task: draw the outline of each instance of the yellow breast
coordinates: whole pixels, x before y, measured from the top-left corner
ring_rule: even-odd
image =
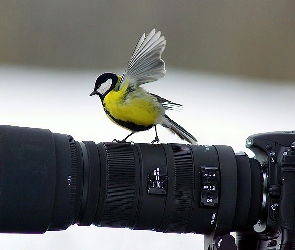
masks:
[[[110,114],[113,118],[126,122],[130,122],[139,125],[146,126],[150,126],[154,124],[159,115],[161,115],[162,109],[155,97],[151,95],[146,91],[140,87],[139,87],[134,91],[128,93],[127,91],[128,83],[125,83],[119,91],[110,91],[105,97],[103,103],[104,103],[104,107]]]

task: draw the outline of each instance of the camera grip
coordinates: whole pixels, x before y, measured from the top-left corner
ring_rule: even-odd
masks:
[[[282,250],[293,249],[294,234],[295,216],[295,210],[294,212],[295,204],[295,153],[294,148],[286,150],[283,155],[281,163],[282,170],[281,174],[282,186],[281,190],[280,211],[280,221],[282,236],[281,245],[280,249]]]
[[[280,205],[280,215],[281,225],[282,227],[291,231],[294,231],[295,213],[294,209],[295,205],[295,167],[294,169],[289,167],[284,167],[282,173],[282,189]]]

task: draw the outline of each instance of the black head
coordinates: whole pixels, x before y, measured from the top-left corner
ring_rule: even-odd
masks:
[[[116,74],[112,73],[104,73],[100,75],[96,80],[93,92],[89,96],[98,95],[102,98],[108,94],[115,86],[118,80],[118,76]]]

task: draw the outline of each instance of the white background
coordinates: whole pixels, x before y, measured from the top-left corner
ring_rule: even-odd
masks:
[[[170,111],[168,115],[195,136],[201,144],[220,144],[232,146],[235,151],[245,151],[249,153],[244,147],[247,136],[256,133],[283,130],[291,130],[295,128],[295,117],[293,111],[295,92],[294,82],[276,82],[198,73],[182,72],[168,68],[166,77],[156,82],[147,84],[145,88],[167,99],[185,105],[182,111]],[[0,66],[0,124],[33,127],[48,128],[53,132],[69,134],[79,141],[84,140],[91,140],[97,142],[123,138],[130,132],[115,125],[105,116],[98,97],[89,97],[96,77],[102,72],[57,71],[31,68],[21,68]],[[64,249],[78,250],[83,249],[93,250],[100,249],[168,249],[203,249],[203,236],[190,234],[184,235],[159,233],[147,231],[134,231],[127,229],[116,229],[72,226],[65,231],[55,232],[47,232],[41,235],[0,234],[0,249]],[[154,137],[154,130],[135,134],[130,138],[135,142],[151,142]],[[174,135],[159,126],[158,131],[161,142],[183,142]]]

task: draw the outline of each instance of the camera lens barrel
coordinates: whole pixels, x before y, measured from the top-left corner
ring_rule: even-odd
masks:
[[[156,145],[144,144],[114,143],[101,143],[97,146],[100,156],[101,182],[101,191],[98,203],[97,215],[93,223],[98,226],[127,227],[134,229],[147,229],[155,231],[185,233],[191,232],[205,234],[213,232],[221,235],[234,230],[239,230],[253,225],[259,216],[262,196],[262,182],[259,163],[244,154],[235,155],[231,147],[225,146],[202,146],[175,144],[160,144]]]
[[[82,226],[94,224],[98,226],[117,227],[127,227],[133,229],[144,229],[164,232],[209,234],[213,232],[218,235],[251,227],[259,218],[262,195],[262,180],[259,163],[244,154],[235,155],[231,147],[214,145],[215,146],[172,144],[110,143],[78,142],[68,135],[52,133],[48,130],[5,126],[0,126],[0,232],[42,233],[48,230],[62,230],[76,223]]]

